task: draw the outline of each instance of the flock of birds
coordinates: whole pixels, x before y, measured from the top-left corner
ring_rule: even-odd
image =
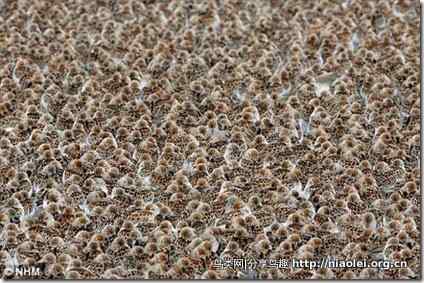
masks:
[[[410,0],[332,0],[310,1],[201,0],[168,1],[136,0],[51,1],[7,0],[0,3],[0,272],[4,278],[25,279],[16,272],[17,268],[43,267],[37,278],[68,279],[392,279],[419,278],[420,270],[420,57],[420,2]],[[317,260],[328,256],[338,259],[388,260],[408,263],[401,268],[252,268],[217,268],[215,263],[222,258],[266,260],[294,259]]]

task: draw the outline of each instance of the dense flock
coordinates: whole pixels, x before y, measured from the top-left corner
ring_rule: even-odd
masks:
[[[420,56],[420,2],[410,0],[323,0],[319,1],[187,0],[154,1],[150,0],[6,0],[0,2],[0,273],[5,278],[24,279],[15,272],[17,267],[41,267],[42,272],[34,277],[56,279],[319,279],[419,279],[420,269]],[[385,260],[408,263],[406,267],[389,269],[359,268],[220,268],[216,264],[221,258],[263,260],[298,259],[319,260],[328,256],[341,259]]]

